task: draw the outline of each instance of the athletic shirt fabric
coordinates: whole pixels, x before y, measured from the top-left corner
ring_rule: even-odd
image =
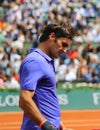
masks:
[[[48,121],[54,125],[55,125],[56,128],[59,128],[60,122],[60,108],[57,96],[56,89],[56,83],[54,67],[54,61],[50,57],[40,50],[36,48],[32,48],[30,53],[25,59],[21,65],[20,70],[20,83],[21,89],[26,90],[34,90],[35,92],[33,99],[41,112]],[[40,128],[31,121],[24,113],[23,120],[21,128],[21,130],[40,130]]]

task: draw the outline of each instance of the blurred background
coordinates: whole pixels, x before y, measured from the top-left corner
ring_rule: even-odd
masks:
[[[68,19],[71,24],[77,28],[78,32],[78,36],[74,38],[73,43],[70,49],[66,54],[62,54],[60,58],[55,60],[56,74],[57,83],[66,81],[71,82],[84,82],[93,83],[93,86],[99,86],[100,80],[100,1],[98,0],[43,0],[1,0],[0,3],[0,88],[19,88],[19,77],[18,73],[20,65],[23,60],[28,53],[31,47],[37,47],[38,43],[38,38],[42,31],[43,27],[47,24],[54,22],[67,22]]]
[[[68,110],[65,117],[65,111],[62,114],[62,116],[65,126],[71,128],[70,130],[87,130],[100,129],[100,118],[98,112],[100,113],[100,111],[91,111],[94,110],[100,109],[100,0],[0,0],[0,130],[18,130],[20,126],[22,118],[22,113],[17,113],[22,110],[18,107],[19,95],[19,86],[20,88],[19,79],[19,69],[22,62],[28,53],[31,47],[37,47],[39,43],[39,36],[41,35],[43,27],[49,23],[58,22],[60,23],[69,21],[72,25],[76,27],[78,34],[73,40],[70,50],[67,50],[66,54],[62,54],[59,59],[55,59],[55,64],[57,87],[57,92],[61,109],[61,110]],[[81,111],[77,114],[70,113],[69,110],[87,110],[89,109],[88,113]]]

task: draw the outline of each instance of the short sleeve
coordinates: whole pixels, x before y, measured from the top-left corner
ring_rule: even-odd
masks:
[[[21,89],[30,90],[35,90],[37,85],[38,81],[42,78],[43,74],[42,70],[39,64],[40,63],[38,63],[34,60],[29,61],[31,60],[27,61],[23,63],[22,64],[20,68],[20,73],[19,71],[20,77],[20,81]]]

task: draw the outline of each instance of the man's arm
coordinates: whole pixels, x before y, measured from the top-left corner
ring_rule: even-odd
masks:
[[[21,90],[20,95],[19,101],[19,105],[25,113],[34,123],[38,125],[45,120],[47,120],[45,118],[41,113],[35,103],[32,99],[32,98],[34,95],[34,91],[25,90]]]
[[[48,119],[45,119],[45,118],[41,113],[34,101],[33,102],[32,98],[34,95],[34,91],[25,90],[21,90],[20,95],[19,101],[19,105],[28,117],[37,125],[43,130],[56,130],[56,129],[51,123],[46,120]]]

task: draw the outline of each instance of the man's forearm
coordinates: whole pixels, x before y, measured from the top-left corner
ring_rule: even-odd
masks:
[[[38,108],[33,100],[29,98],[25,99],[21,98],[19,104],[19,105],[23,110],[28,117],[36,124],[38,125],[44,120],[45,120],[44,116],[42,115]]]

